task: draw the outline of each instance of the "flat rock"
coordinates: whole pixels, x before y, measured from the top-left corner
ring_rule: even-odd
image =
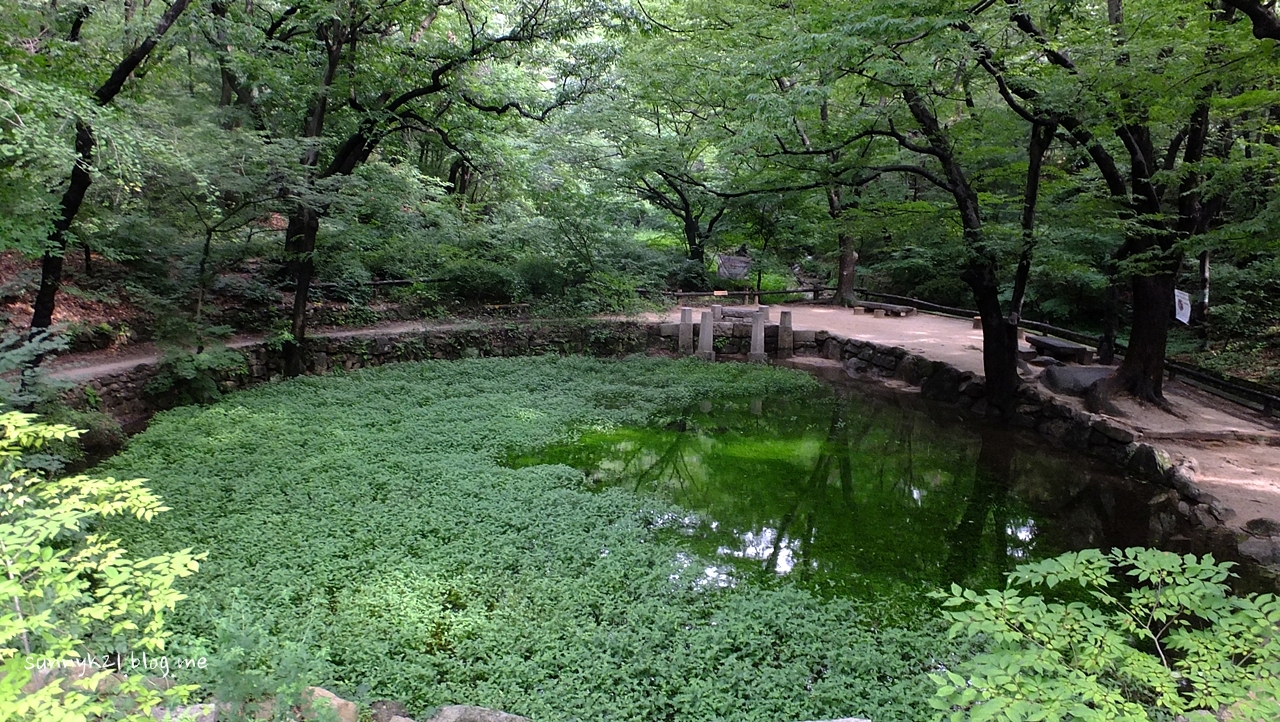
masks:
[[[1257,537],[1249,536],[1238,545],[1240,553],[1262,564],[1272,566],[1280,565],[1280,542],[1270,537]]]
[[[1113,372],[1113,368],[1102,366],[1052,366],[1047,368],[1040,377],[1040,381],[1053,392],[1077,396],[1083,396],[1090,386]]]
[[[1103,418],[1099,418],[1091,424],[1092,428],[1098,431],[1105,436],[1121,443],[1127,444],[1135,441],[1136,435],[1134,431],[1109,419]]]
[[[1280,523],[1275,520],[1267,518],[1256,518],[1246,522],[1243,527],[1247,533],[1256,537],[1280,537]]]
[[[480,707],[460,705],[441,707],[428,722],[531,722],[528,718],[490,709]]]

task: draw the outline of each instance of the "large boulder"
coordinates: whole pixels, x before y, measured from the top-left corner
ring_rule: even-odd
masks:
[[[1084,396],[1089,387],[1115,370],[1105,366],[1080,366],[1069,365],[1047,367],[1040,377],[1040,381],[1048,388],[1056,393],[1077,396]]]
[[[340,722],[359,722],[359,710],[355,703],[341,698],[325,689],[317,687],[310,687],[305,690],[303,695],[304,707],[304,718],[309,720],[318,718],[324,708],[332,709]]]
[[[1129,456],[1127,465],[1129,473],[1139,479],[1161,484],[1165,483],[1169,471],[1173,464],[1172,460],[1168,453],[1145,443],[1130,444],[1132,452]]]

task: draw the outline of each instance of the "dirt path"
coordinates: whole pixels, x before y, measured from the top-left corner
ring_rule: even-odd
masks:
[[[1280,423],[1177,380],[1166,383],[1166,398],[1183,419],[1156,408],[1123,399],[1117,404],[1126,415],[1118,420],[1160,448],[1195,459],[1198,466],[1197,483],[1238,515],[1228,523],[1237,528],[1253,518],[1280,519]],[[968,320],[924,313],[904,318],[892,317],[877,318],[847,309],[798,305],[789,307],[795,329],[822,330],[846,336],[905,348],[928,359],[945,361],[963,370],[982,373],[982,334]],[[649,314],[649,320],[679,321],[678,309],[665,314]],[[1058,394],[1058,398],[1082,408],[1082,399]],[[1034,369],[1035,374],[1023,376],[1033,382],[1040,369]],[[699,319],[703,307],[694,309],[694,319]],[[776,306],[770,320],[777,322]]]
[[[157,363],[163,357],[163,351],[156,344],[148,342],[128,346],[124,348],[60,356],[45,366],[52,378],[78,382],[110,375],[130,370],[139,366]],[[399,322],[355,329],[346,328],[313,330],[309,338],[339,338],[370,337],[387,334],[395,334],[428,329],[444,330],[470,325],[466,323],[434,324],[416,322]],[[236,335],[224,342],[228,348],[237,349],[260,344],[266,337],[261,334]]]
[[[1183,418],[1178,418],[1155,408],[1130,402],[1120,403],[1126,416],[1120,421],[1162,448],[1198,460],[1198,483],[1239,515],[1231,522],[1234,527],[1259,516],[1280,520],[1280,423],[1177,380],[1166,384],[1166,397]],[[893,346],[976,373],[982,373],[982,335],[968,320],[921,313],[907,318],[878,318],[841,308],[790,305],[795,329],[821,330]],[[117,352],[105,351],[59,357],[49,365],[52,377],[77,382],[113,374],[158,361],[163,353],[153,344],[139,344]],[[476,324],[478,321],[443,324],[403,322],[358,329],[317,329],[312,338],[340,338],[373,336],[429,329],[442,330]],[[262,335],[241,335],[227,341],[230,348],[241,348],[262,342]],[[678,310],[640,317],[645,320],[678,320]],[[1058,396],[1072,404],[1080,404],[1080,399]]]

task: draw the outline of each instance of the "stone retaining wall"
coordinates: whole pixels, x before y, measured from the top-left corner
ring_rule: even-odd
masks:
[[[678,353],[678,324],[623,321],[541,321],[450,327],[381,335],[321,336],[308,340],[304,348],[307,374],[326,374],[403,361],[553,354],[616,356],[638,353]],[[1023,384],[1019,390],[1020,404],[1007,424],[1036,433],[1051,443],[1104,460],[1138,478],[1167,487],[1171,503],[1190,524],[1213,529],[1235,515],[1196,485],[1194,460],[1172,458],[1165,452],[1140,440],[1134,432],[1106,418],[1077,409],[1037,385]],[[868,374],[894,378],[920,389],[921,397],[954,406],[963,416],[988,417],[982,376],[890,346],[814,330],[793,330],[793,353],[798,356],[818,356],[841,362],[851,375]],[[101,409],[121,420],[129,430],[139,430],[154,413],[176,405],[173,395],[148,393],[147,387],[162,369],[146,364],[123,373],[97,378],[67,395],[74,404],[84,406],[86,399],[96,397]],[[246,362],[242,371],[223,375],[218,381],[224,390],[241,389],[282,378],[284,361],[281,350],[261,344],[242,349]],[[716,324],[716,354],[726,360],[744,360],[750,344],[751,323],[725,321]],[[778,325],[765,326],[765,352],[777,355]],[[1280,564],[1280,544],[1276,544],[1276,562]],[[1176,519],[1161,522],[1172,528]]]

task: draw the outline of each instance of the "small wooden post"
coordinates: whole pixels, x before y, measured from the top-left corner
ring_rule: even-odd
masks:
[[[778,338],[777,359],[784,359],[793,357],[794,339],[792,324],[792,312],[789,310],[781,310],[780,315],[778,334]]]
[[[981,329],[982,325],[981,316],[973,316],[973,329]]]
[[[715,353],[713,344],[714,324],[711,311],[703,311],[701,314],[701,320],[699,332],[698,347],[697,357],[707,361],[715,361]]]
[[[692,308],[688,307],[682,307],[680,324],[678,332],[678,352],[682,355],[691,355],[693,352],[693,335]]]

